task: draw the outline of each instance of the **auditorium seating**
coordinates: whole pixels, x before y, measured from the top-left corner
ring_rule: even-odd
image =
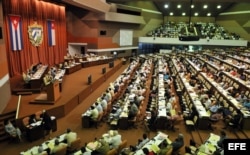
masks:
[[[148,32],[147,35],[149,37],[158,37],[173,38],[177,38],[180,36],[186,36],[191,35],[189,36],[194,36],[198,35],[199,38],[207,39],[226,40],[239,40],[240,38],[241,37],[237,34],[228,32],[224,27],[219,25],[215,23],[210,23],[198,22],[194,23],[191,25],[195,30],[190,29],[190,27],[189,23],[179,22],[177,23],[169,21],[162,25],[161,25],[155,29]],[[189,32],[188,33],[188,34],[185,33]],[[196,32],[197,34],[194,33]]]
[[[123,149],[127,146],[127,140],[125,140],[127,139],[123,140],[121,144],[119,146],[117,150],[117,151],[119,154],[122,150]]]
[[[195,115],[193,119],[187,120],[185,122],[186,126],[190,129],[189,130],[193,129],[194,131],[198,118],[199,117]]]
[[[80,150],[81,140],[78,136],[78,138],[76,140],[72,141],[70,146],[68,146],[67,151],[69,153],[73,153],[73,152],[78,150],[79,148]]]
[[[108,155],[117,155],[117,150],[116,149],[112,149],[108,151],[107,154]]]
[[[62,148],[53,154],[54,155],[66,155],[67,153],[67,146],[66,146]]]

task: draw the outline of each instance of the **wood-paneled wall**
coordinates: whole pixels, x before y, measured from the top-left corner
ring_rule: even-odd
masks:
[[[10,85],[8,73],[8,64],[6,54],[6,50],[3,30],[4,29],[3,18],[3,13],[4,12],[0,11],[0,31],[3,31],[1,32],[0,32],[2,35],[0,39],[0,97],[0,113],[2,112],[8,103],[9,100],[11,96],[10,87]],[[0,1],[0,10],[2,10],[2,1]]]

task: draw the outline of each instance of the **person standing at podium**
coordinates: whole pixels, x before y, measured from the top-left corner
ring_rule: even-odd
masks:
[[[43,135],[44,133],[44,139],[46,135],[49,135],[49,139],[50,138],[52,130],[52,120],[49,114],[44,110],[43,111],[41,118],[42,116],[42,123],[44,131]]]

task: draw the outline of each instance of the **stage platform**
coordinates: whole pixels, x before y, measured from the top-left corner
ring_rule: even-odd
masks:
[[[109,64],[105,64],[86,68],[82,68],[82,69],[69,75],[65,75],[62,87],[61,95],[59,99],[53,104],[43,104],[42,102],[38,104],[30,104],[30,102],[41,96],[41,93],[47,93],[43,91],[38,94],[22,95],[21,99],[18,119],[22,120],[21,119],[43,109],[47,110],[51,114],[53,114],[56,118],[60,118],[65,116],[79,104],[87,97],[92,93],[102,84],[106,81],[106,79],[110,77],[120,69],[125,66],[120,59],[114,60],[114,67],[110,68]],[[10,101],[3,112],[6,113],[17,109],[18,99],[18,95],[12,95]],[[92,83],[88,85],[88,76],[92,74]],[[106,66],[106,73],[104,74],[102,73],[102,69]]]

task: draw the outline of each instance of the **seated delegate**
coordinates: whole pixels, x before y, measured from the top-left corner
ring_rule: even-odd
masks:
[[[183,134],[179,134],[177,138],[176,137],[175,141],[173,141],[171,145],[172,145],[173,149],[173,152],[175,152],[179,150],[183,145],[184,147],[184,138]]]
[[[72,142],[76,140],[77,138],[77,133],[72,131],[70,131],[72,130],[68,128],[65,135],[65,139],[68,145],[68,147],[70,147]]]
[[[118,132],[119,131],[113,130],[111,130],[110,133],[110,142],[109,140],[110,149],[114,149],[112,148],[118,149],[119,145],[122,143],[121,136]]]
[[[17,137],[21,142],[22,140],[21,134],[22,136],[20,129],[19,128],[14,126],[11,122],[10,120],[5,120],[4,123],[5,127],[5,131],[11,136],[15,138]]]
[[[67,145],[66,143],[60,143],[58,139],[56,139],[55,142],[53,149],[50,151],[53,153],[55,153],[68,146]]]
[[[98,112],[97,108],[92,105],[91,108],[91,115],[90,116],[92,121],[97,121],[99,113]]]

